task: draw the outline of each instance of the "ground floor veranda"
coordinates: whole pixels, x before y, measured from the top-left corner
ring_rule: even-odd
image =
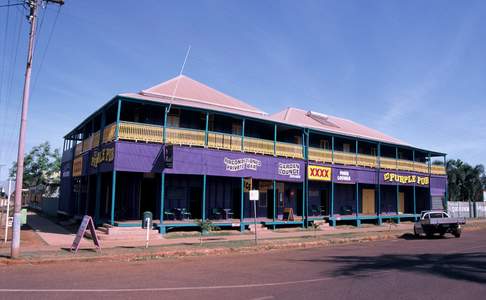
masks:
[[[98,224],[107,223],[117,226],[141,226],[143,213],[149,211],[153,214],[154,224],[162,233],[174,229],[197,227],[197,220],[211,220],[216,227],[243,230],[255,221],[255,208],[257,222],[271,228],[284,225],[306,226],[317,220],[327,220],[334,226],[340,223],[351,223],[358,226],[366,222],[380,223],[386,220],[400,221],[416,219],[422,210],[430,209],[430,192],[428,187],[383,184],[377,185],[356,183],[350,184],[314,181],[304,182],[288,182],[252,179],[252,188],[260,191],[259,198],[254,207],[245,188],[245,179],[238,177],[226,177],[195,175],[125,172],[106,172],[78,178],[74,180],[71,198],[74,204],[72,210],[75,215],[91,214]]]

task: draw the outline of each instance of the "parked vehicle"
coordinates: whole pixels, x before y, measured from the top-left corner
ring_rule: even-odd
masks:
[[[445,235],[446,233],[450,233],[458,239],[461,235],[462,230],[461,225],[466,223],[464,218],[455,218],[451,217],[447,212],[439,210],[433,210],[431,211],[423,211],[421,214],[420,220],[414,224],[414,235],[417,237],[424,233],[428,237],[430,237],[437,233],[441,236]]]

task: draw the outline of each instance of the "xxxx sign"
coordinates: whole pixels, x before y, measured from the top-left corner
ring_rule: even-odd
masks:
[[[308,179],[310,180],[331,181],[331,168],[329,167],[319,166],[313,165],[309,165],[308,168]]]

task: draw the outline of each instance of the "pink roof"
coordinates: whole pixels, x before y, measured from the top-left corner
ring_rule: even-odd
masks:
[[[385,142],[394,144],[409,145],[398,139],[389,136],[376,130],[372,129],[349,120],[307,111],[295,108],[289,108],[280,112],[270,115],[248,104],[205,85],[184,75],[181,75],[152,87],[141,91],[138,93],[129,93],[120,95],[145,100],[166,103],[171,103],[179,106],[194,107],[266,120],[307,128],[340,134]]]
[[[263,117],[266,113],[248,104],[205,85],[184,75],[182,75],[136,93],[121,94],[125,96],[141,99],[167,103],[171,103],[175,105],[194,107],[254,117]]]
[[[296,108],[289,108],[274,114],[269,115],[267,118],[273,121],[290,124],[296,126],[345,135],[362,138],[385,142],[388,143],[405,145],[409,146],[409,144],[378,131],[346,119],[336,117],[308,111]]]

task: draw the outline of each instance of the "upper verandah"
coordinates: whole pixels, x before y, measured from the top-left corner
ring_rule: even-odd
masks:
[[[227,95],[189,77],[182,75],[136,93],[124,93],[117,96],[160,103],[177,106],[194,108],[238,116],[251,118],[274,123],[278,123],[295,127],[313,129],[319,131],[338,134],[354,138],[359,138],[374,141],[410,147],[409,144],[378,131],[352,121],[345,119],[304,110],[296,108],[289,108],[271,115],[255,107],[233,97]],[[321,122],[324,115],[328,122]],[[90,120],[89,116],[86,120]]]
[[[69,139],[76,134],[81,133],[91,119],[96,119],[101,110],[112,108],[115,99],[122,98],[150,103],[159,103],[165,106],[171,105],[175,107],[194,109],[227,115],[237,118],[248,118],[280,126],[287,126],[299,129],[307,128],[323,134],[331,134],[338,135],[352,139],[358,139],[405,147],[410,149],[415,148],[426,152],[426,150],[414,147],[400,140],[350,120],[294,108],[288,108],[280,112],[271,115],[249,104],[227,95],[189,77],[182,75],[136,93],[129,93],[119,94],[66,135],[65,138]],[[442,156],[443,153],[432,151],[435,155]],[[95,120],[98,124],[100,120]]]

